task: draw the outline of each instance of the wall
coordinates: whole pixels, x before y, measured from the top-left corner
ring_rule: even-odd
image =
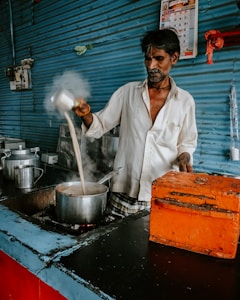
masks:
[[[159,19],[160,1],[152,0],[146,1],[142,0],[136,1],[125,0],[113,1],[109,0],[87,1],[74,0],[64,1],[1,1],[0,36],[0,91],[1,102],[0,109],[0,134],[27,139],[27,146],[40,146],[43,151],[55,151],[57,146],[59,125],[66,122],[57,115],[48,114],[45,108],[46,94],[56,75],[60,75],[65,71],[78,71],[89,82],[91,89],[91,96],[89,100],[92,106],[92,110],[96,111],[103,107],[115,89],[126,82],[145,78],[145,73],[142,54],[140,50],[140,40],[145,32],[158,27]],[[230,85],[234,78],[237,88],[237,93],[240,98],[240,67],[239,46],[226,47],[214,52],[214,65],[206,65],[206,42],[203,34],[210,29],[223,30],[240,24],[240,13],[235,1],[217,0],[199,0],[199,14],[198,55],[195,59],[181,60],[172,71],[172,75],[180,86],[190,91],[196,100],[197,123],[199,132],[198,148],[195,154],[195,170],[202,171],[240,174],[240,161],[230,161],[229,152],[230,143],[229,100]],[[11,16],[8,3],[12,4],[15,61],[17,66],[22,59],[31,57],[35,60],[32,69],[32,89],[27,91],[10,91],[8,80],[5,76],[3,70],[14,63],[11,36]],[[85,54],[78,56],[74,49],[78,45],[92,45],[93,49],[88,49]],[[79,120],[75,121],[79,126]]]

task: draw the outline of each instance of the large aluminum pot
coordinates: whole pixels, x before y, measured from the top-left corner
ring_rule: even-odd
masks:
[[[3,170],[3,174],[5,178],[12,180],[14,180],[15,170],[16,167],[23,166],[28,166],[30,165],[34,167],[39,168],[40,166],[40,158],[38,154],[39,150],[40,152],[40,147],[30,148],[24,148],[20,145],[18,149],[14,149],[10,150],[6,149],[1,149],[1,153],[4,153],[4,155],[1,159],[1,165]],[[39,175],[39,170],[34,170],[34,178],[37,178]]]
[[[102,218],[107,204],[107,199],[108,187],[102,184],[89,182],[85,182],[85,194],[82,193],[82,187],[81,182],[77,181],[69,182],[58,184],[55,189],[56,203],[56,214],[58,221],[65,223],[72,224],[95,224],[99,222]]]

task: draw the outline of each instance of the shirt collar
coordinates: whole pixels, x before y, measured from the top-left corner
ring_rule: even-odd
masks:
[[[172,77],[170,76],[169,75],[171,86],[171,88],[170,92],[171,96],[175,96],[177,98],[178,93],[178,89],[176,84]]]
[[[171,85],[171,88],[170,92],[171,96],[173,96],[177,97],[178,91],[178,90],[177,86],[175,82],[171,76],[169,76]],[[138,87],[143,88],[147,88],[148,80],[149,79],[146,79],[142,82],[140,82]]]

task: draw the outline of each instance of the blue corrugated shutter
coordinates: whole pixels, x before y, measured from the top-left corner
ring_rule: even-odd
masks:
[[[9,9],[7,1],[1,1],[0,40],[0,87],[1,91],[0,120],[0,134],[26,139],[28,146],[39,146],[46,151],[56,151],[59,127],[65,120],[47,113],[44,105],[46,94],[46,88],[53,82],[53,78],[67,70],[80,72],[89,82],[91,89],[91,95],[90,100],[93,111],[101,109],[115,89],[126,82],[134,80],[142,80],[145,76],[143,58],[140,48],[140,40],[145,32],[158,27],[159,19],[160,1],[150,0],[129,1],[125,0],[113,1],[109,0],[87,1],[59,1],[54,0],[37,2],[31,1],[12,1],[14,37],[17,65],[22,59],[31,57],[35,60],[32,70],[32,90],[26,91],[10,91],[8,79],[4,75],[3,71],[5,67],[12,65],[12,53],[10,27]],[[229,106],[229,94],[231,82],[234,78],[237,88],[237,95],[240,100],[240,65],[239,46],[227,47],[214,52],[214,65],[207,65],[205,56],[206,44],[204,33],[211,29],[223,30],[238,25],[240,21],[239,10],[235,1],[217,0],[210,1],[199,0],[199,38],[198,55],[195,59],[181,60],[172,71],[172,75],[180,86],[190,91],[196,100],[197,121],[199,133],[198,147],[194,157],[196,170],[227,173],[240,174],[240,161],[230,161],[229,156],[230,137]],[[90,45],[94,47],[79,57],[74,50],[77,45]]]

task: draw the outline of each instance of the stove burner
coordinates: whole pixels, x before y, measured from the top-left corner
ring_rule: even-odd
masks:
[[[39,223],[44,224],[49,226],[55,230],[59,230],[64,233],[68,233],[76,235],[79,235],[87,232],[97,227],[97,225],[95,224],[71,224],[59,222],[56,217],[55,211],[55,207],[56,206],[52,205],[47,208],[46,209],[36,213],[32,216],[32,217],[41,222]]]

